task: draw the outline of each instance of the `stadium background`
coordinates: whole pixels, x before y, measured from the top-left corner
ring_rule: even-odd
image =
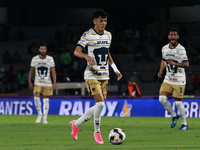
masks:
[[[190,98],[194,97],[195,104],[189,99],[189,106],[197,111],[190,116],[195,116],[199,117],[198,106],[199,102],[198,96],[200,92],[199,62],[200,56],[199,48],[200,32],[200,2],[197,0],[190,1],[184,0],[180,1],[164,0],[161,1],[157,0],[151,1],[143,0],[117,1],[109,1],[103,0],[99,1],[57,0],[8,0],[1,0],[0,5],[0,64],[1,68],[0,72],[1,114],[14,114],[14,106],[21,108],[21,112],[25,112],[23,106],[27,105],[21,102],[25,99],[32,100],[32,91],[28,89],[27,81],[31,58],[38,53],[38,45],[43,42],[48,44],[48,54],[54,57],[56,65],[57,77],[57,82],[64,83],[83,82],[83,73],[86,64],[84,60],[75,58],[73,54],[76,44],[83,32],[92,27],[92,12],[97,9],[103,9],[109,14],[108,23],[106,30],[111,31],[113,38],[111,49],[111,53],[115,62],[124,76],[120,82],[116,82],[116,76],[111,70],[110,77],[111,77],[108,88],[108,98],[119,100],[121,95],[126,91],[127,81],[131,77],[137,83],[142,93],[141,100],[153,99],[158,102],[157,97],[162,80],[157,79],[157,73],[160,65],[161,55],[161,47],[168,42],[167,36],[169,27],[177,27],[180,31],[180,38],[179,42],[186,48],[190,63],[190,67],[186,69],[187,75],[187,82],[186,93]],[[83,98],[87,98],[87,91],[84,97],[79,89],[67,89],[65,90],[59,90],[58,96],[53,98],[61,96],[70,101],[69,97],[79,100]],[[63,64],[61,57],[66,50],[71,54],[71,62],[69,59],[69,64]],[[119,113],[125,106],[126,99],[123,99]],[[23,79],[19,79],[19,74],[25,74],[25,82],[23,83]],[[14,97],[20,103],[11,104]],[[131,99],[127,99],[127,107],[130,102]],[[164,116],[164,109],[162,113]]]

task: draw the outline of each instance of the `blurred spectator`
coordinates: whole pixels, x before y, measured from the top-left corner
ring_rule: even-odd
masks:
[[[62,53],[61,52],[61,57],[60,61],[61,59],[61,64],[68,69],[69,68],[70,68],[72,61],[71,54],[70,56],[69,49],[66,47]]]
[[[12,62],[15,63],[21,63],[21,57],[18,50],[16,50],[12,58]]]
[[[141,76],[139,76],[137,72],[134,71],[133,74],[129,80],[132,80],[134,82],[140,82],[141,80]]]
[[[27,76],[24,71],[25,70],[21,70],[17,77],[18,81],[18,89],[20,90],[25,87],[27,87]]]
[[[3,55],[3,63],[11,63],[12,59],[11,60],[11,56],[8,50],[5,50],[4,54]]]
[[[30,55],[34,54],[38,54],[38,51],[39,47],[37,43],[33,42],[28,46],[28,54],[32,54]]]
[[[142,95],[141,94],[141,93],[139,88],[136,82],[135,83],[131,77],[128,81],[128,84],[126,92],[123,93],[123,96],[127,95],[128,93],[129,97],[130,98],[135,98]]]
[[[23,29],[17,29],[19,30],[15,31],[14,36],[14,40],[17,41],[21,41],[25,40],[25,35],[23,31],[21,30]]]

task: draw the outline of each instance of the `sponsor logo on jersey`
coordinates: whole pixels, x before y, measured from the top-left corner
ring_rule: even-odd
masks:
[[[48,65],[45,63],[40,63],[39,61],[38,65]]]
[[[97,41],[97,44],[109,44],[108,41]]]
[[[166,56],[175,57],[175,54],[166,54]]]

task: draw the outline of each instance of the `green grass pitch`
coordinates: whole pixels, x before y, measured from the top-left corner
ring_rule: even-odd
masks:
[[[96,144],[93,135],[93,119],[90,120],[82,125],[78,133],[78,140],[74,141],[71,136],[71,128],[69,124],[70,120],[77,119],[79,116],[68,116],[48,115],[48,124],[41,123],[37,124],[35,122],[37,116],[35,115],[30,116],[24,115],[0,115],[0,150],[77,150],[145,150],[200,150],[200,120],[193,118],[187,118],[187,121],[190,128],[186,131],[182,131],[178,130],[181,125],[181,119],[179,119],[176,127],[172,129],[170,127],[171,122],[171,118],[153,117],[102,117],[101,122],[101,130],[102,136],[104,140],[105,145],[100,145]],[[116,127],[122,128],[125,131],[126,139],[124,143],[120,145],[112,145],[108,139],[108,135],[111,129]]]

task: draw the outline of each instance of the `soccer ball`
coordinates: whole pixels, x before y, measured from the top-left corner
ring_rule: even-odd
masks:
[[[125,140],[126,136],[123,130],[119,128],[115,128],[111,130],[109,134],[109,138],[108,136],[110,142],[113,144],[122,144]]]

